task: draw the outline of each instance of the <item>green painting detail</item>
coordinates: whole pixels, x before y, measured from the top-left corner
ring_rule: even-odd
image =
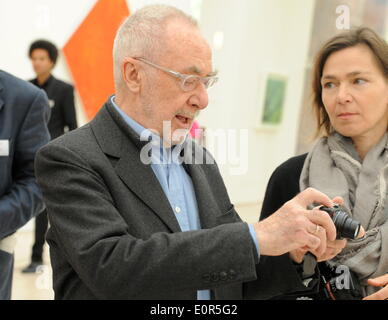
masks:
[[[284,103],[286,90],[287,82],[286,78],[278,75],[269,75],[267,81],[264,107],[262,121],[263,124],[275,125],[280,124],[282,117]]]

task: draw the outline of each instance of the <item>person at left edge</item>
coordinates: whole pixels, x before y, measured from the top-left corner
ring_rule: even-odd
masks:
[[[77,123],[74,99],[74,90],[73,86],[52,76],[52,71],[55,66],[58,56],[58,49],[54,44],[46,40],[36,40],[30,46],[29,51],[29,55],[36,77],[29,81],[45,91],[48,97],[51,109],[51,117],[48,126],[52,140],[67,132],[77,128]],[[39,265],[43,264],[43,251],[48,224],[47,212],[44,209],[35,219],[35,237],[34,244],[32,248],[31,263],[21,271],[24,273],[32,273],[37,272]]]
[[[43,210],[44,206],[41,192],[35,180],[34,164],[35,154],[39,148],[49,142],[50,136],[47,127],[50,114],[50,110],[45,92],[35,87],[31,84],[15,77],[8,73],[0,70],[0,300],[7,300],[11,298],[15,237],[14,233],[34,216]]]

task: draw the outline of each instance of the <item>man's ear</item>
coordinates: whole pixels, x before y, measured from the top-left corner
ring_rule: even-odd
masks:
[[[126,58],[123,63],[122,66],[122,73],[123,81],[128,89],[133,92],[139,92],[141,84],[141,76],[138,69],[138,66],[135,59],[130,58]]]

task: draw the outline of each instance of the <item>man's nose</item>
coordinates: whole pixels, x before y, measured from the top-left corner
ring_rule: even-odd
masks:
[[[204,84],[203,83],[199,83],[198,85],[191,96],[188,102],[190,106],[197,108],[202,110],[208,106],[208,93],[206,88]]]

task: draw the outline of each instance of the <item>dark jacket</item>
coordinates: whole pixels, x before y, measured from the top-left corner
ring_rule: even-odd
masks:
[[[271,214],[275,212],[288,201],[295,197],[300,191],[299,183],[300,177],[307,154],[303,154],[292,158],[291,158],[275,169],[269,180],[267,187],[260,217],[261,220],[268,218]],[[282,286],[288,289],[283,291],[283,294],[275,298],[280,299],[295,299],[296,297],[307,296],[318,298],[317,294],[320,289],[320,272],[318,266],[315,262],[316,267],[315,270],[314,281],[310,282],[310,286],[303,289],[294,278],[288,276],[283,279]],[[283,260],[278,266],[280,272],[286,272],[287,265],[291,260],[287,254],[282,256]],[[279,259],[280,258],[266,257],[267,260]],[[302,266],[297,266],[300,268],[300,272],[303,272]]]
[[[0,70],[0,140],[9,140],[9,156],[0,156],[0,239],[16,231],[43,209],[43,205],[41,193],[34,176],[34,160],[36,151],[50,140],[47,124],[50,113],[46,94],[29,83]]]
[[[52,140],[64,134],[66,127],[69,131],[77,128],[77,122],[74,101],[74,89],[72,85],[58,79],[51,75],[43,85],[39,85],[37,79],[30,80],[30,82],[37,86],[45,91],[48,97],[51,110],[51,116],[48,125],[49,130]]]
[[[166,197],[150,166],[141,163],[139,153],[144,145],[117,112],[109,100],[92,122],[53,141],[38,152],[36,164],[37,177],[43,193],[51,226],[47,236],[53,269],[53,283],[56,299],[196,299],[196,290],[213,289],[215,298],[222,299],[242,299],[242,282],[256,279],[257,252],[246,223],[241,222],[230,201],[216,164],[194,165],[186,164],[185,167],[192,179],[198,203],[201,222],[203,230],[182,232]],[[194,144],[196,150],[201,147]]]
[[[268,183],[263,202],[260,218],[262,220],[268,217],[300,192],[299,181],[300,177],[307,154],[303,154],[289,159],[278,167],[272,174]]]

